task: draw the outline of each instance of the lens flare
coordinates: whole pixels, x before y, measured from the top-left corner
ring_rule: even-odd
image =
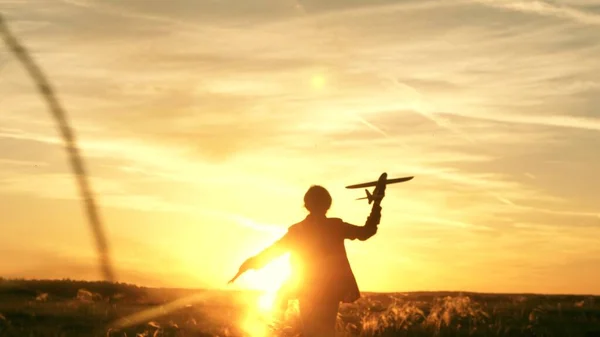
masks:
[[[277,302],[279,289],[290,278],[291,270],[289,255],[285,255],[272,262],[264,268],[260,270],[248,273],[241,282],[244,287],[260,291],[259,295],[255,297],[248,303],[249,307],[248,314],[241,323],[242,329],[249,335],[253,337],[266,337],[269,333],[269,326],[277,316],[279,308]]]
[[[240,285],[245,288],[261,291],[265,293],[270,292],[276,292],[289,278],[291,274],[291,270],[289,258],[289,255],[285,255],[273,261],[262,269],[248,272],[243,278],[240,278]]]
[[[258,307],[260,311],[265,312],[271,313],[275,307],[275,302],[277,294],[276,291],[270,291],[272,290],[264,292],[262,295],[261,294],[258,300]]]

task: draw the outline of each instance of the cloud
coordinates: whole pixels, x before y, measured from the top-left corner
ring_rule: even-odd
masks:
[[[472,114],[472,115],[459,112],[438,112],[438,114],[452,114],[464,117],[475,118],[507,123],[524,124],[531,124],[567,128],[573,128],[596,131],[600,131],[600,119],[594,118],[588,118],[569,116],[557,116],[553,115],[537,116],[527,116],[503,114],[501,115],[481,113],[477,115]]]
[[[484,0],[479,2],[489,6],[492,6],[521,12],[552,16],[573,20],[579,23],[594,25],[600,25],[600,15],[588,12],[564,5],[560,6],[544,1],[515,1],[511,0],[505,1],[490,1]]]

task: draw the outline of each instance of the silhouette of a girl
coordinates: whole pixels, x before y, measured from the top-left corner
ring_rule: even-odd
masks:
[[[358,226],[346,223],[338,218],[330,218],[326,216],[333,200],[325,188],[316,185],[309,188],[304,197],[304,204],[309,213],[305,219],[289,227],[285,235],[260,253],[246,260],[241,266],[237,275],[232,281],[247,270],[261,268],[277,257],[289,252],[292,270],[290,280],[283,286],[285,299],[298,299],[304,337],[333,337],[335,333],[336,318],[340,302],[350,303],[356,301],[361,295],[345,250],[344,239],[365,241],[376,233],[381,215],[381,207],[377,205],[373,209],[364,226]]]

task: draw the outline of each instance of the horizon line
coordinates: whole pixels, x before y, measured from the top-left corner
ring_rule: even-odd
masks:
[[[235,292],[262,292],[262,290],[256,289],[244,289],[234,288],[228,289],[224,288],[212,287],[199,288],[191,287],[159,286],[154,286],[144,285],[126,282],[99,280],[89,280],[64,278],[60,279],[54,278],[9,278],[0,276],[0,282],[33,282],[37,281],[58,282],[103,283],[130,286],[141,288],[159,290],[174,290],[197,291],[212,291]],[[488,292],[467,290],[413,290],[411,291],[361,291],[361,294],[407,294],[430,293],[454,293],[458,294],[462,293],[484,295],[502,295],[525,296],[583,296],[600,297],[600,294],[586,293],[558,293],[514,292],[502,292],[492,291]]]

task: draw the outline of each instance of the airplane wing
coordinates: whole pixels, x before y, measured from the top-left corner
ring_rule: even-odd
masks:
[[[376,186],[378,182],[377,181],[373,181],[373,182],[364,183],[352,185],[346,186],[346,188],[351,189],[356,188],[360,188]]]
[[[376,186],[378,182],[379,181],[374,181],[372,182],[364,183],[346,186],[346,188],[351,189],[356,188],[360,188]],[[386,185],[389,184],[403,182],[408,181],[414,178],[414,177],[410,176],[412,177],[406,177],[391,179],[386,180]]]
[[[386,185],[389,184],[397,183],[402,182],[408,181],[413,179],[415,177],[411,176],[410,177],[406,177],[400,178],[390,179],[386,180]]]

